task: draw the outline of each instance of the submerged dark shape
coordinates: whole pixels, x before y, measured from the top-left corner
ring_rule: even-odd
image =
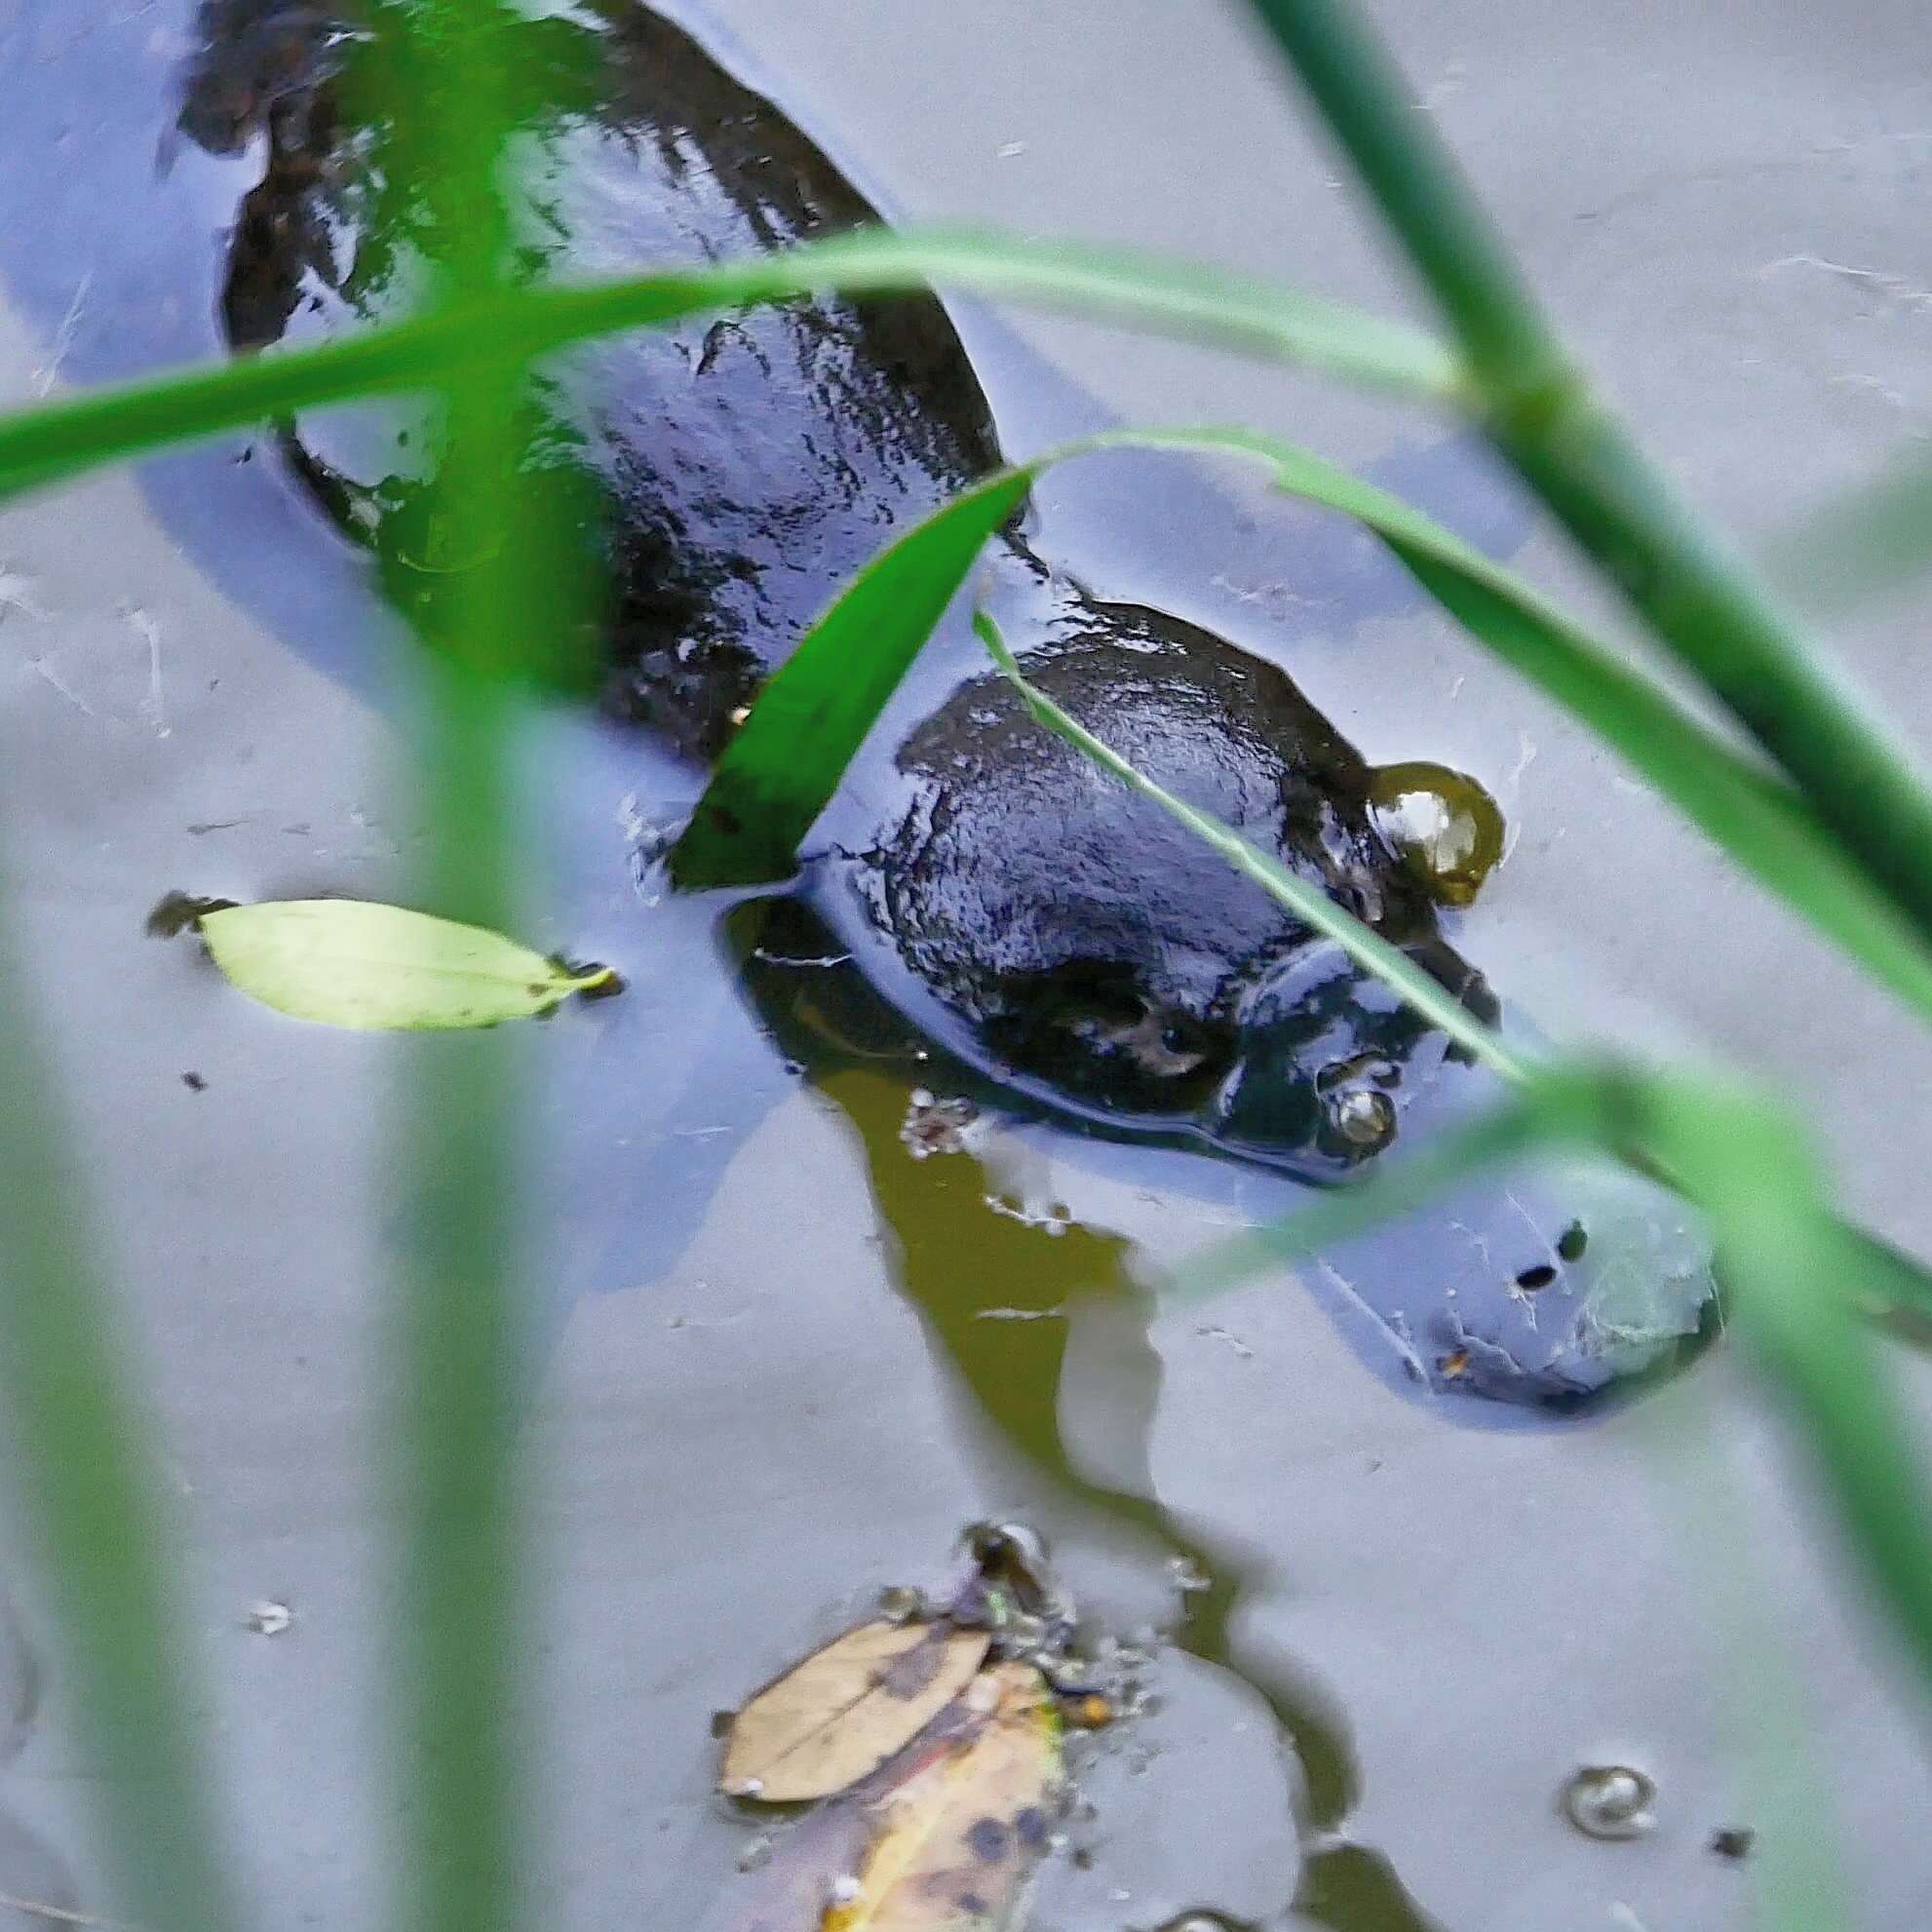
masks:
[[[868,751],[805,857],[797,891],[846,969],[983,1085],[1105,1135],[1193,1143],[1311,1179],[1338,1179],[1435,1114],[1476,1105],[1490,1083],[1381,987],[1144,800],[1125,792],[1034,723],[970,642],[953,639],[921,670],[931,714]],[[604,597],[577,625],[598,659],[603,707],[697,760],[713,756],[813,618],[883,543],[1002,459],[989,406],[946,307],[924,295],[863,303],[818,296],[584,346],[546,364],[531,382],[538,462],[570,482],[571,544]],[[1441,934],[1438,907],[1466,904],[1499,848],[1499,822],[1480,787],[1444,773],[1435,817],[1421,767],[1383,782],[1275,665],[1167,612],[1098,595],[1010,528],[992,557],[1003,624],[1038,682],[1124,754],[1328,890],[1487,1017],[1496,1002]],[[838,167],[769,100],[743,86],[685,30],[632,0],[580,0],[560,13],[505,21],[531,185],[515,272],[533,278],[622,272],[767,250],[878,218]],[[195,141],[226,153],[260,138],[263,173],[237,215],[220,302],[231,340],[251,351],[402,312],[428,285],[441,209],[418,185],[437,75],[388,63],[396,0],[336,14],[303,0],[209,0],[179,126]],[[1522,1223],[1391,1292],[1357,1290],[1431,1386],[1536,1402],[1578,1401],[1670,1355],[1700,1330],[1711,1291],[1701,1265],[1630,1290],[1629,1244],[1597,1239],[1585,1263],[1560,1250],[1575,1208],[1508,1197]],[[382,404],[287,427],[290,461],[338,522],[373,547],[392,597],[428,619],[450,570],[432,521],[441,427],[429,408]]]

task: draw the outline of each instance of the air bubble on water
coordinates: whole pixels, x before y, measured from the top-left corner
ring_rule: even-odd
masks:
[[[264,1600],[251,1604],[246,1619],[247,1627],[255,1634],[265,1637],[275,1637],[287,1631],[293,1622],[293,1613],[290,1605],[280,1602]]]
[[[1652,1811],[1657,1793],[1654,1781],[1641,1770],[1625,1765],[1581,1766],[1565,1785],[1560,1799],[1561,1809],[1569,1822],[1588,1836],[1604,1840],[1625,1840],[1645,1835],[1656,1823]]]

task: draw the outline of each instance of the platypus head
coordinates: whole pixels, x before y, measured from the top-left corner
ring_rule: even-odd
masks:
[[[845,868],[861,908],[837,923],[860,933],[897,1004],[994,1082],[1110,1136],[1188,1142],[1315,1182],[1338,1182],[1385,1153],[1503,1098],[1497,1079],[1164,812],[1099,770],[1035,720],[1009,684],[994,675],[968,682],[907,739],[898,757],[908,799],[876,846]],[[1486,1021],[1499,1016],[1486,982],[1444,938],[1440,908],[1466,902],[1500,848],[1500,818],[1474,783],[1421,767],[1371,768],[1276,667],[1159,612],[1070,598],[1051,639],[1025,662],[1032,681],[1161,786],[1231,825],[1388,938]],[[1396,1333],[1415,1373],[1439,1387],[1535,1402],[1576,1402],[1652,1365],[1701,1329],[1713,1294],[1704,1251],[1678,1203],[1640,1183],[1594,1186],[1589,1207],[1569,1187],[1514,1180],[1426,1220],[1433,1234],[1346,1286]]]

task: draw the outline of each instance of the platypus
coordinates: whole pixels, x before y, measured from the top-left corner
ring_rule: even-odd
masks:
[[[1257,887],[1039,726],[983,659],[942,639],[890,711],[804,849],[780,929],[823,932],[842,974],[1004,1101],[1109,1137],[1176,1141],[1311,1180],[1341,1180],[1433,1120],[1483,1104],[1493,1080]],[[532,392],[545,426],[535,457],[574,484],[576,559],[603,594],[589,624],[598,705],[701,768],[720,751],[815,616],[880,547],[1003,459],[992,408],[946,305],[924,294],[862,302],[819,296],[586,345],[544,366]],[[1371,767],[1270,658],[1168,611],[1104,594],[1024,516],[993,544],[985,591],[1033,680],[1161,784],[1228,822],[1400,946],[1484,1019],[1498,1018],[1497,1000],[1443,930],[1498,851],[1500,820],[1480,787],[1441,770]],[[875,221],[876,210],[826,152],[688,29],[635,0],[581,0],[507,26],[530,183],[516,272],[570,278],[725,258]],[[429,212],[403,170],[408,109],[372,87],[396,0],[342,11],[315,0],[208,0],[184,89],[180,131],[211,153],[260,152],[260,175],[236,212],[218,301],[234,348],[255,353],[402,314],[423,288]],[[1416,1376],[1436,1388],[1546,1405],[1582,1402],[1676,1354],[1707,1327],[1713,1287],[1696,1244],[1640,1238],[1625,1196],[1597,1239],[1585,1209],[1523,1190],[1508,1239],[1474,1238],[1479,1259],[1423,1256],[1399,1307],[1376,1306]],[[384,404],[287,425],[285,457],[330,516],[371,548],[392,598],[428,614],[442,566],[426,506],[440,447],[432,409]]]

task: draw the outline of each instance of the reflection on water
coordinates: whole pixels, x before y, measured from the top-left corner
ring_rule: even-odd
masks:
[[[1147,1450],[1163,1372],[1147,1332],[1153,1300],[1130,1272],[1125,1239],[1060,1218],[1013,1213],[1002,1178],[957,1138],[917,1154],[906,1142],[909,1097],[947,1072],[869,990],[852,965],[815,945],[787,902],[758,902],[739,908],[728,929],[751,993],[784,1050],[850,1122],[864,1145],[874,1203],[893,1249],[893,1281],[914,1308],[954,1391],[964,1432],[981,1447],[1013,1453],[1063,1501],[1098,1515],[1199,1572],[1207,1587],[1185,1591],[1171,1640],[1185,1652],[1236,1675],[1265,1701],[1305,1780],[1298,1823],[1306,1853],[1294,1908],[1337,1932],[1429,1932],[1432,1925],[1379,1852],[1335,1838],[1359,1797],[1359,1776],[1345,1719],[1325,1691],[1294,1667],[1234,1637],[1235,1616],[1266,1580],[1264,1565],[1227,1542],[1185,1525],[1157,1498]],[[1070,1342],[1089,1310],[1108,1328],[1108,1423],[1115,1481],[1086,1474],[1062,1430],[1062,1380]]]

